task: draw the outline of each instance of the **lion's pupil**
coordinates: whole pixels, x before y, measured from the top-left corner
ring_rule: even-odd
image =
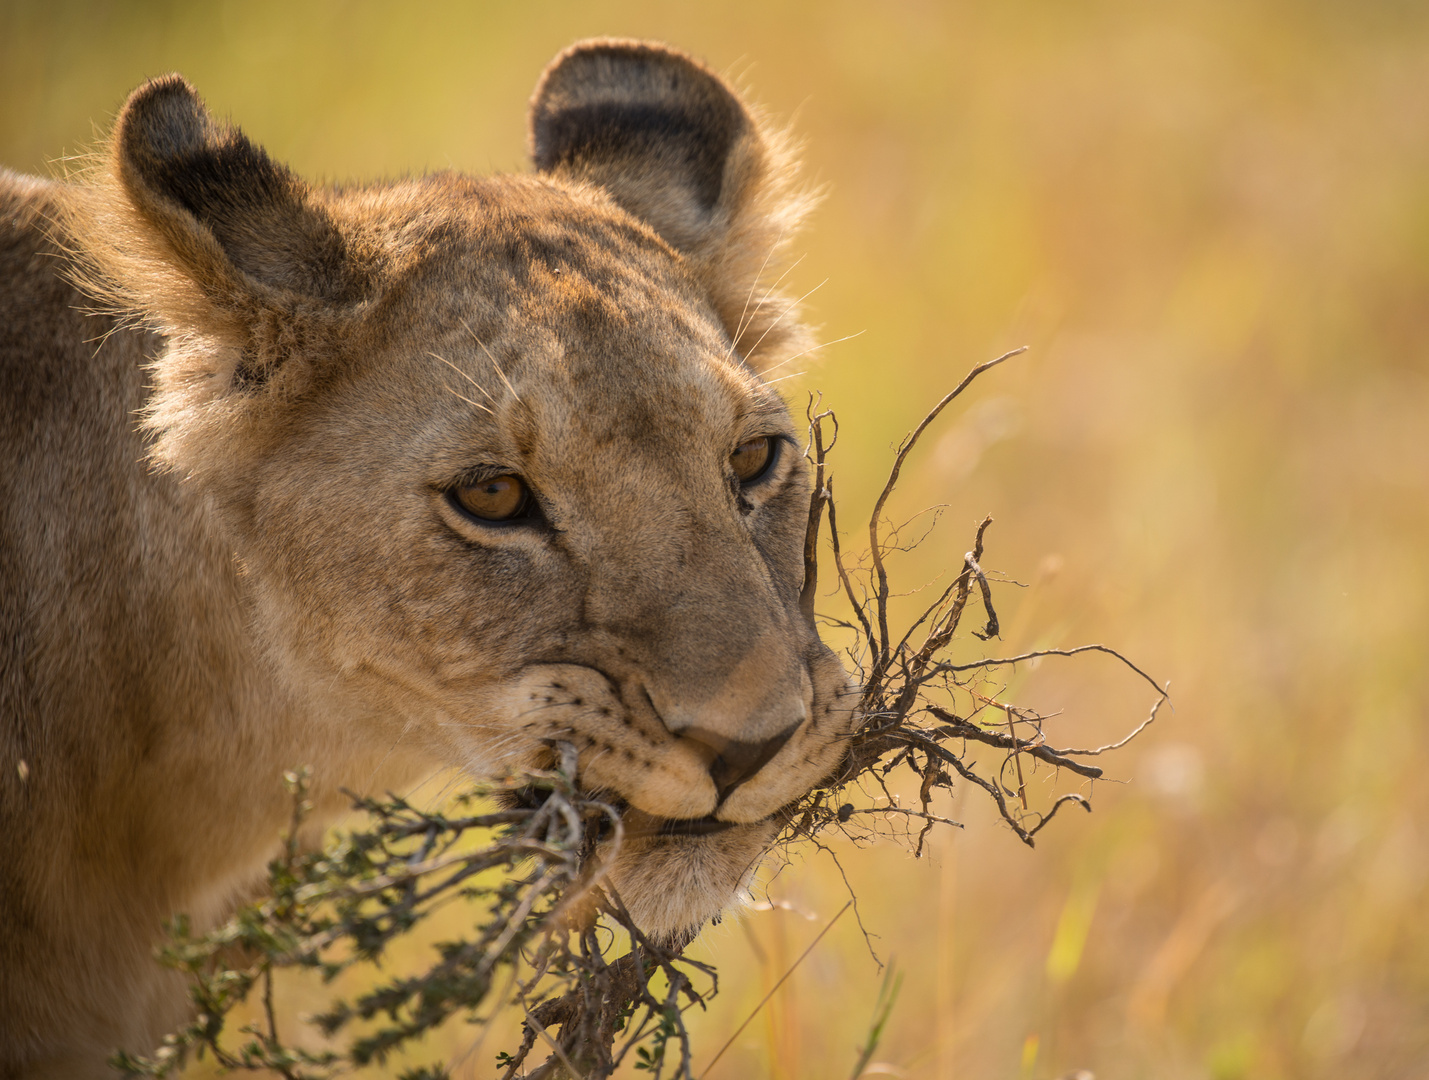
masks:
[[[496,521],[507,520],[518,515],[524,507],[526,500],[526,487],[521,478],[513,475],[505,475],[486,480],[479,484],[457,488],[456,495],[462,507],[474,516],[486,520]]]
[[[741,482],[750,481],[762,473],[768,463],[771,453],[771,446],[769,437],[760,437],[746,442],[735,449],[730,458],[732,468]]]

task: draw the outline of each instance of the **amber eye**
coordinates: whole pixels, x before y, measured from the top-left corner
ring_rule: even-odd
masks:
[[[737,447],[730,456],[730,464],[738,479],[744,484],[756,479],[766,471],[773,457],[773,441],[768,437],[760,437],[750,440]]]
[[[528,509],[530,501],[529,490],[521,478],[514,475],[500,475],[476,484],[458,486],[452,490],[452,498],[463,511],[480,520],[496,522],[511,520],[520,516]]]

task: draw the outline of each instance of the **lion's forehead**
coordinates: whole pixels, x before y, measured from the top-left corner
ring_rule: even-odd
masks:
[[[470,433],[499,439],[522,462],[563,462],[580,469],[638,454],[672,464],[689,458],[727,455],[741,416],[754,409],[768,411],[773,396],[745,369],[704,292],[691,283],[680,255],[603,198],[517,177],[477,183],[465,180],[442,187],[426,219],[422,244],[405,233],[400,240],[423,251],[390,280],[388,301],[373,316],[388,347],[373,354],[363,381],[418,400],[459,442]],[[405,355],[406,379],[393,376],[389,349]],[[411,214],[412,208],[397,200],[384,211]]]
[[[439,174],[384,188],[341,193],[331,208],[350,234],[349,253],[368,252],[384,283],[383,288],[418,301],[393,306],[389,314],[398,321],[418,325],[461,305],[485,298],[485,317],[506,320],[540,317],[547,325],[589,332],[605,324],[688,322],[692,318],[714,332],[719,325],[705,292],[694,281],[685,260],[648,226],[629,215],[599,191],[528,176],[466,177]]]
[[[405,199],[386,195],[378,215],[407,223],[383,241],[393,249],[385,301],[374,306],[372,336],[407,354],[414,376],[442,411],[460,413],[460,399],[447,391],[452,377],[475,398],[467,408],[490,417],[517,399],[527,407],[527,420],[556,440],[578,430],[581,438],[602,441],[660,438],[673,431],[728,425],[757,386],[734,352],[707,294],[692,282],[683,259],[650,231],[600,195],[518,176],[480,181],[447,177],[415,183]],[[385,363],[371,373],[381,380],[391,375]],[[409,225],[417,208],[422,228]]]

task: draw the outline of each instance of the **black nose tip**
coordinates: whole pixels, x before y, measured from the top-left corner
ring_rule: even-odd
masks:
[[[781,733],[763,742],[748,742],[728,739],[699,729],[692,729],[681,732],[682,736],[702,743],[716,751],[717,755],[710,767],[710,773],[721,801],[735,788],[761,770],[779,751],[798,727],[797,722]]]

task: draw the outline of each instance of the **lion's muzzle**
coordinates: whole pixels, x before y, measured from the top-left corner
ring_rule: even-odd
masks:
[[[770,737],[742,740],[698,726],[672,732],[652,708],[628,702],[600,671],[577,664],[544,664],[531,667],[504,693],[504,705],[533,744],[570,742],[579,753],[579,783],[584,789],[612,791],[640,812],[664,820],[710,819],[730,823],[747,824],[761,821],[808,791],[832,770],[840,757],[852,710],[846,677],[832,654],[822,652],[805,675],[801,717]]]

